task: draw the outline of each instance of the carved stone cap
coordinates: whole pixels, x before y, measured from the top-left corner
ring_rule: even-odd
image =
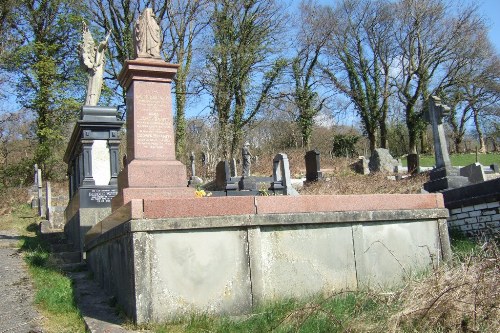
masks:
[[[168,63],[161,59],[147,58],[139,58],[132,60],[126,60],[122,69],[118,77],[121,86],[127,91],[133,79],[134,80],[164,82],[171,82],[173,79],[180,65]]]

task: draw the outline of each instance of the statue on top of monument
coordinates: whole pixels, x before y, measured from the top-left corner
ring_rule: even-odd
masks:
[[[249,150],[250,145],[247,141],[243,146],[242,151],[242,174],[245,178],[246,177],[250,176],[250,172],[251,162],[252,155]]]
[[[90,106],[96,106],[100,97],[102,87],[105,62],[105,51],[107,47],[107,43],[111,32],[108,33],[105,39],[96,45],[94,40],[85,22],[83,22],[83,29],[82,34],[83,40],[79,47],[80,62],[81,66],[88,74],[88,81],[85,105]]]
[[[153,12],[152,8],[147,8],[139,17],[135,25],[134,38],[135,54],[137,58],[160,58],[160,44],[161,46],[160,28]]]

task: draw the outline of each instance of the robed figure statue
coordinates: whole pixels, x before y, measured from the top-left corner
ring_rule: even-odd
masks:
[[[105,52],[110,33],[107,34],[106,38],[97,45],[96,45],[92,36],[85,22],[83,22],[83,41],[79,46],[80,60],[81,66],[88,74],[88,81],[85,105],[90,106],[96,106],[99,100],[102,87],[105,62]]]
[[[136,57],[141,58],[160,58],[160,47],[161,45],[160,28],[153,12],[152,8],[146,8],[144,12],[140,16],[136,22],[134,36],[134,41]]]

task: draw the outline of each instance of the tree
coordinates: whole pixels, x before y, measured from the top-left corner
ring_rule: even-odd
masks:
[[[331,17],[332,13],[329,9],[312,3],[302,1],[300,8],[300,18],[301,26],[297,34],[296,40],[298,41],[297,49],[297,54],[292,61],[292,75],[295,86],[292,94],[294,99],[295,105],[298,110],[297,121],[301,129],[303,146],[309,148],[310,140],[314,123],[314,117],[322,110],[327,98],[326,97],[320,98],[317,91],[319,83],[319,76],[316,70],[319,66],[320,57],[333,32],[333,28],[330,24],[325,24],[333,21]]]
[[[477,35],[482,33],[483,25],[481,20],[477,14],[477,8],[473,6],[458,8],[456,15],[451,11],[457,7],[446,4],[444,0],[402,0],[395,4],[393,12],[397,17],[397,24],[394,31],[398,47],[398,51],[396,67],[399,72],[394,82],[398,92],[399,99],[405,111],[405,117],[409,135],[409,153],[417,153],[417,146],[418,138],[425,127],[422,116],[424,102],[432,95],[455,83],[453,78],[464,64],[463,58],[460,53],[468,48],[472,48]]]
[[[187,125],[185,117],[186,102],[188,91],[188,78],[194,58],[193,52],[195,45],[195,40],[200,33],[208,24],[208,18],[204,14],[208,11],[209,1],[197,0],[179,0],[175,1],[166,1],[164,6],[168,22],[169,42],[165,48],[171,55],[167,57],[180,65],[175,78],[175,105],[176,113],[175,122],[176,124],[175,133],[176,154],[178,159],[186,154],[186,127]]]
[[[55,176],[56,165],[61,163],[53,155],[54,150],[62,144],[62,128],[76,114],[81,94],[78,90],[79,85],[76,79],[75,72],[77,71],[76,46],[79,40],[79,32],[76,28],[79,21],[78,1],[62,0],[23,0],[18,2],[15,11],[15,25],[11,32],[22,42],[9,59],[6,67],[20,78],[17,86],[18,94],[18,102],[25,108],[32,111],[36,117],[36,132],[38,143],[35,153],[35,161],[42,168],[47,177]]]
[[[240,0],[236,1],[224,0],[215,0],[211,23],[213,46],[207,55],[208,71],[205,81],[206,86],[212,98],[213,112],[218,118],[220,150],[226,158],[234,155],[241,142],[243,135],[243,128],[253,120],[268,99],[275,82],[287,63],[280,59],[272,61],[283,19],[282,9],[278,7],[274,1],[256,0]],[[256,86],[253,81],[263,82]],[[251,94],[255,88],[258,92]]]
[[[386,122],[388,111],[388,102],[391,94],[390,79],[390,72],[395,52],[392,30],[394,26],[392,4],[386,1],[374,1],[346,0],[339,3],[331,17],[330,25],[336,27],[333,36],[328,46],[328,63],[323,67],[324,72],[336,88],[346,95],[352,102],[358,115],[361,119],[364,131],[368,138],[371,152],[377,147],[377,133],[380,128],[380,146],[385,147],[387,138]]]

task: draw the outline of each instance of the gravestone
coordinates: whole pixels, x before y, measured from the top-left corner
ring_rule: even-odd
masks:
[[[64,160],[68,166],[67,172],[69,181],[68,191],[70,200],[65,212],[65,232],[78,249],[82,250],[85,233],[101,218],[106,217],[111,211],[111,200],[117,193],[117,179],[120,167],[119,154],[120,137],[119,133],[124,122],[118,119],[118,111],[116,107],[91,106],[84,106],[81,111],[80,116],[73,130],[64,156]]]
[[[430,172],[430,180],[424,184],[424,189],[429,192],[437,192],[452,188],[458,188],[469,184],[468,178],[459,175],[459,170],[451,166],[443,125],[443,117],[449,114],[450,108],[447,106],[441,103],[441,99],[433,95],[428,101],[428,107],[424,113],[424,119],[432,124],[435,158],[436,164],[436,168]]]
[[[47,181],[46,184],[46,189],[45,194],[46,192],[45,209],[45,217],[48,222],[49,220],[49,224],[52,225],[53,225],[53,218],[51,210],[52,206],[52,196],[51,185],[49,181]]]
[[[217,164],[216,169],[216,184],[217,190],[224,191],[230,191],[237,190],[239,185],[235,182],[231,180],[229,163],[226,161],[221,161]]]
[[[118,77],[120,84],[126,93],[127,117],[127,163],[118,176],[118,194],[112,201],[113,212],[133,199],[157,199],[175,196],[194,197],[193,190],[186,187],[187,183],[186,167],[176,159],[175,154],[174,131],[172,109],[171,84],[180,65],[167,63],[160,58],[159,47],[155,42],[160,40],[160,30],[151,10],[147,9],[141,15],[135,25],[134,40],[136,59],[132,60],[126,60]]]
[[[484,182],[486,179],[485,174],[483,170],[483,166],[478,163],[474,163],[467,166],[460,168],[460,176],[467,177],[470,183],[473,184],[481,182]]]
[[[233,177],[237,177],[237,166],[236,159],[232,158],[230,161],[230,176]]]
[[[306,181],[317,181],[321,179],[322,178],[322,174],[320,166],[320,152],[317,150],[313,150],[306,152],[305,156],[306,174]]]
[[[271,189],[276,193],[280,192],[284,195],[298,195],[298,192],[292,187],[291,183],[291,179],[289,167],[289,162],[288,158],[286,154],[279,153],[274,157],[273,162],[273,181],[271,185]]]
[[[369,166],[369,160],[363,156],[359,156],[358,161],[353,164],[354,171],[357,173],[364,175],[368,175],[370,173]]]
[[[376,148],[372,153],[368,164],[370,172],[376,172],[395,173],[397,166],[399,166],[399,162],[393,158],[388,149],[380,148]]]
[[[498,164],[494,163],[490,165],[490,169],[494,172],[493,173],[497,174],[500,173],[500,168]]]
[[[195,187],[203,182],[201,178],[196,176],[195,161],[195,156],[194,152],[191,152],[190,156],[191,172],[191,176],[188,182],[188,186],[193,187]]]

